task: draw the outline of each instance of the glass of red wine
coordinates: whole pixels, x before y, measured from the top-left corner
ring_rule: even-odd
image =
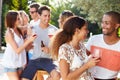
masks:
[[[50,39],[54,34],[55,30],[53,29],[48,29],[48,35]]]

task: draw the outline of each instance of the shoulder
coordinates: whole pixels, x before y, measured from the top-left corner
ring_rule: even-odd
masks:
[[[94,40],[96,39],[100,39],[103,38],[103,34],[97,34],[99,35],[94,35],[89,38]]]
[[[63,44],[59,47],[59,54],[67,54],[67,53],[69,49],[69,47],[67,43]]]
[[[32,20],[31,19],[30,24],[32,24],[34,20]]]
[[[51,24],[48,26],[51,28],[53,28],[57,30],[58,28],[55,26]]]
[[[30,25],[34,26],[39,25],[40,21],[40,19],[36,21],[32,20],[30,21]]]
[[[60,48],[61,49],[67,50],[69,47],[70,46],[66,43],[65,43],[61,45]]]
[[[14,33],[13,29],[7,29],[5,35],[7,37],[12,36]]]
[[[6,41],[11,40],[14,38],[14,34],[13,30],[7,29],[5,35],[5,39]]]
[[[86,46],[94,44],[96,44],[96,43],[101,41],[102,39],[103,41],[103,34],[97,34],[99,35],[94,35],[89,38],[86,44]]]

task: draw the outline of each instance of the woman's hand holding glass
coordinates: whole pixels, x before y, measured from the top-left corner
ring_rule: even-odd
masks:
[[[37,37],[36,33],[34,29],[34,26],[33,28],[30,24],[28,27],[27,33],[28,37],[27,39],[29,40],[30,38],[31,42],[31,46],[33,46],[32,49],[34,47],[34,43],[33,42]]]
[[[100,50],[98,49],[94,49],[93,53],[92,54],[93,59],[94,58],[101,59],[102,54]]]
[[[30,42],[32,42],[38,37],[36,36],[38,35],[34,34],[30,36],[28,40],[30,40]]]
[[[91,58],[93,57],[89,58],[88,62],[86,64],[87,67],[90,68],[96,65],[100,60],[101,59],[95,58]]]

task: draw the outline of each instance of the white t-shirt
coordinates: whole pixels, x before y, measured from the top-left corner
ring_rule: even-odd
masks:
[[[3,56],[2,66],[3,65],[5,67],[10,68],[14,68],[23,67],[26,63],[26,53],[24,49],[20,54],[15,53],[15,52],[12,47],[8,42]],[[13,30],[14,36],[14,38],[18,46],[18,47],[22,45],[23,45],[24,41],[22,37],[23,36],[19,37],[18,36]]]
[[[40,19],[36,20],[38,21],[31,20],[30,23],[30,25],[33,26],[38,25],[40,23]]]
[[[34,42],[33,45],[34,43],[33,53],[33,57],[32,55],[31,59],[44,58],[50,58],[50,54],[42,52],[41,49],[41,40],[42,40],[46,47],[47,46],[48,46],[50,39],[48,35],[48,31],[51,29],[55,31],[59,30],[58,29],[58,28],[52,25],[49,25],[47,28],[43,29],[38,25],[36,25],[35,27],[34,25],[34,30],[37,36],[37,37]]]
[[[95,78],[105,79],[109,79],[116,78],[118,73],[120,70],[120,41],[119,41],[116,43],[112,45],[109,45],[104,42],[103,38],[103,34],[99,34],[99,35],[92,36],[88,41],[86,45],[87,50],[89,50],[92,54],[95,49],[99,49],[100,51],[101,57],[100,57],[101,59],[99,63],[98,62],[97,66],[94,67],[90,70],[94,73],[91,74],[93,74]]]

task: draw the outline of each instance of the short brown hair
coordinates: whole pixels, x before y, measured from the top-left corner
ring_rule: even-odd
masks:
[[[39,7],[38,11],[39,15],[41,15],[43,10],[46,10],[51,11],[49,7],[45,5],[40,7]]]
[[[108,11],[110,12],[106,12],[105,15],[108,15],[112,17],[116,22],[120,24],[120,13],[113,11]]]
[[[29,8],[35,8],[36,10],[37,13],[38,11],[39,6],[40,8],[40,4],[36,3],[31,3],[33,4],[30,4]]]

